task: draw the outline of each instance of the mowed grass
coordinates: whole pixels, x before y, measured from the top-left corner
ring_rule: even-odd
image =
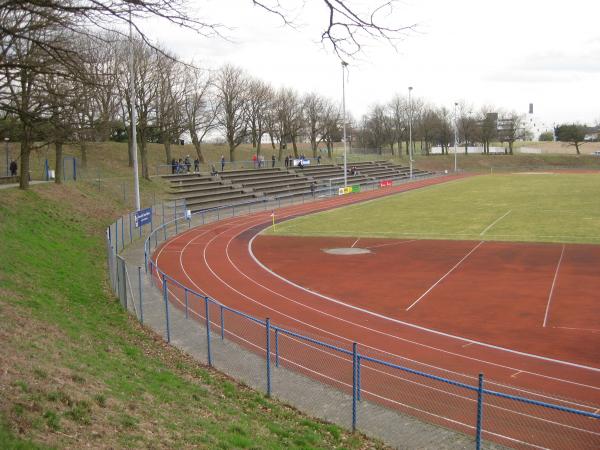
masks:
[[[441,239],[491,240],[581,243],[591,243],[600,244],[600,174],[513,174],[509,175],[477,176],[441,184],[380,199],[299,218],[278,224],[275,235],[372,237]]]
[[[0,200],[0,448],[199,448],[214,449],[245,448],[268,449],[293,448],[385,448],[382,444],[336,426],[311,419],[198,363],[176,349],[165,344],[161,337],[142,327],[121,308],[108,287],[103,236],[105,227],[119,205],[94,190],[83,192],[74,183],[66,186],[39,186],[28,192],[13,190],[2,191]]]

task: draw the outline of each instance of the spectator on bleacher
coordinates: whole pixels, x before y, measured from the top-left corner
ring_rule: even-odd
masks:
[[[288,168],[289,168],[289,162],[290,164],[289,158],[290,157],[286,155],[284,162],[285,162],[285,167]]]
[[[299,159],[298,163],[298,167],[301,169],[303,169],[304,168],[303,159]]]
[[[320,165],[321,160],[321,156],[320,153],[317,157],[317,165]]]
[[[182,159],[180,158],[178,161],[177,169],[177,173],[183,173],[184,171],[184,167],[185,167]]]
[[[224,155],[222,155],[220,160],[221,162],[221,170],[223,173],[225,165],[225,160]]]
[[[253,154],[252,159],[254,168],[257,168],[257,155],[255,154]]]
[[[175,174],[177,170],[177,162],[175,158],[172,158],[171,164],[172,174]]]
[[[264,160],[265,162],[264,155],[263,156],[262,154],[258,156],[258,167],[261,168],[264,166]]]
[[[190,172],[191,168],[191,163],[189,155],[187,155],[185,159],[185,166],[188,173]]]
[[[199,172],[199,166],[200,162],[198,158],[197,157],[194,161],[194,173]]]
[[[272,168],[276,167],[275,166],[276,159],[274,154],[273,154],[271,159],[272,161]]]
[[[315,193],[317,185],[316,181],[313,181],[310,186],[311,193],[313,198],[315,197]]]
[[[9,167],[10,169],[11,176],[16,176],[17,174],[17,168],[18,170],[17,162],[14,160],[12,160]]]
[[[215,164],[211,165],[211,176],[216,176],[218,172],[217,171],[214,165]]]

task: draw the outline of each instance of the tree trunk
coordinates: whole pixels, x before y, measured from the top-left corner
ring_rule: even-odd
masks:
[[[55,163],[55,184],[62,184],[63,170],[63,142],[55,142],[55,154],[56,158]]]
[[[292,137],[292,141],[294,156],[296,158],[298,158],[298,152],[296,140],[296,137]]]
[[[274,137],[272,133],[269,133],[270,140],[272,147],[273,150],[277,149],[276,148],[274,141]]]
[[[30,155],[31,131],[29,125],[23,124],[23,138],[21,142],[20,155],[20,176],[19,187],[24,190],[28,189],[29,185],[29,177],[30,163],[29,159]]]
[[[202,165],[205,161],[203,154],[202,155],[201,143],[195,135],[192,135],[192,142],[196,151],[199,160]]]
[[[577,155],[580,155],[579,144],[580,146],[579,142],[575,142],[575,146]]]
[[[229,144],[229,149],[230,161],[233,162],[235,161],[235,147],[234,143],[230,141]]]
[[[283,157],[283,143],[281,139],[279,143],[278,160],[281,161]]]
[[[163,144],[165,149],[166,157],[166,163],[167,165],[171,164],[172,158],[171,143],[169,139],[163,139]]]
[[[410,142],[408,139],[405,141],[406,145],[406,155],[409,156],[410,152],[409,148]]]
[[[80,142],[81,160],[81,165],[83,169],[87,169],[87,143],[85,139]]]

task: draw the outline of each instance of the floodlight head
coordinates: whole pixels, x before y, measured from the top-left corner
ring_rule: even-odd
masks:
[[[413,87],[411,86],[409,86],[408,90],[409,88],[409,91],[412,91]]]
[[[348,65],[348,63],[342,60],[341,63],[342,67],[347,67]]]

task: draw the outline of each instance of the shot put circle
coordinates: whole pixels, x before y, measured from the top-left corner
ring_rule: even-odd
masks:
[[[338,255],[355,255],[371,253],[372,252],[368,249],[364,248],[331,248],[327,249],[323,249],[322,251],[329,254]]]

